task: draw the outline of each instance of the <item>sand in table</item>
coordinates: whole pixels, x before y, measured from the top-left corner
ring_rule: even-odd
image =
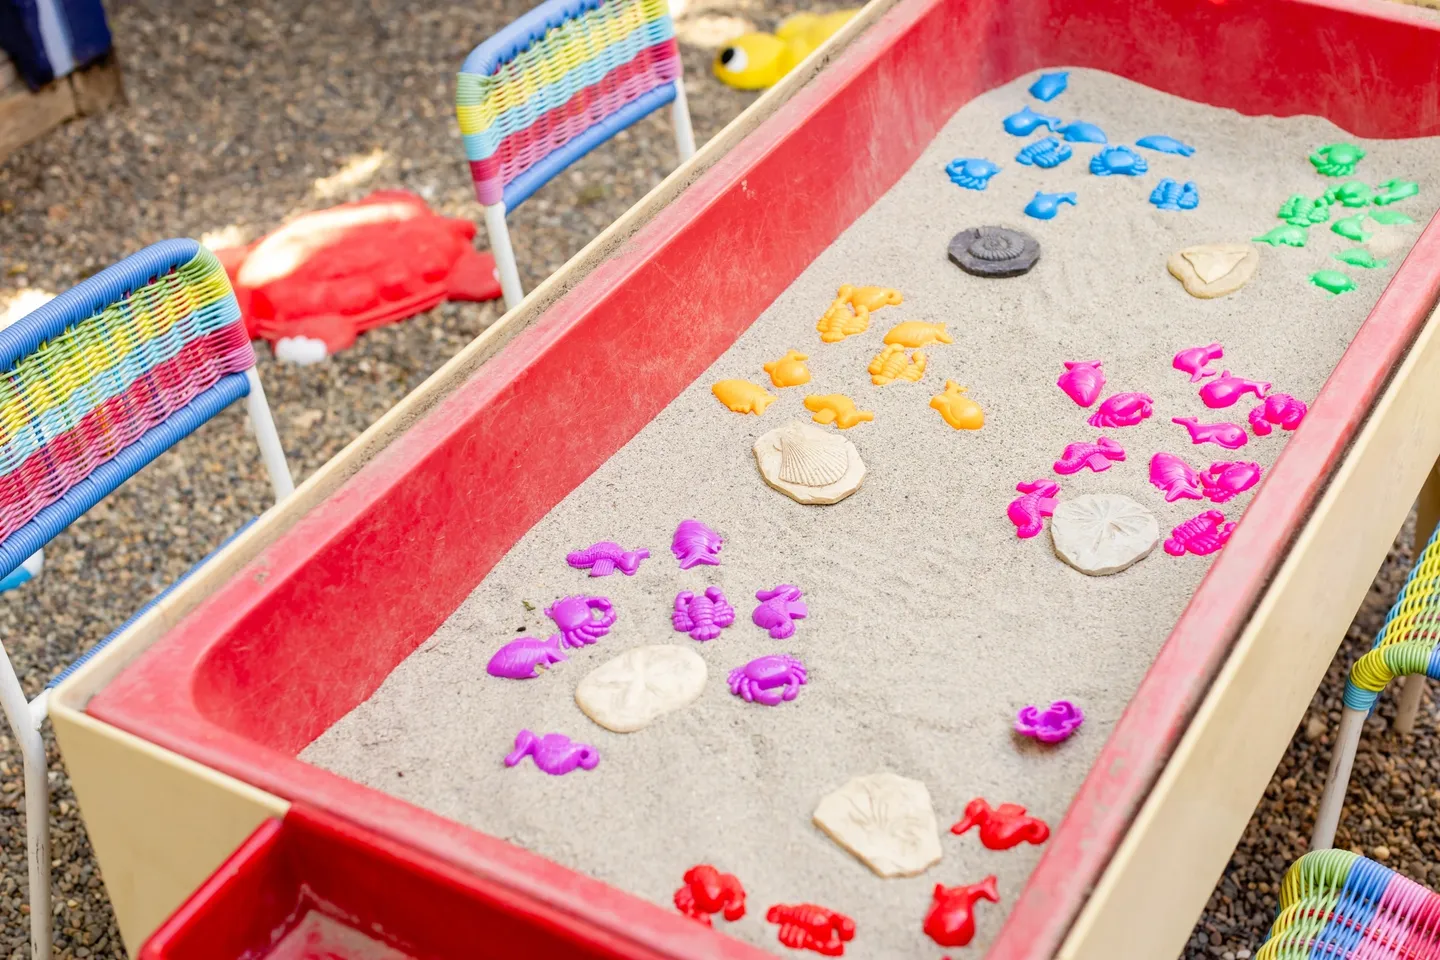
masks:
[[[1306,158],[1316,146],[1346,139],[1368,150],[1357,176],[1371,184],[1440,169],[1440,141],[1361,141],[1316,118],[1248,118],[1158,93],[1111,76],[1078,68],[1049,111],[1097,123],[1118,143],[1161,132],[1195,145],[1191,159],[1143,151],[1151,171],[1140,179],[1089,175],[1090,144],[1055,170],[1022,167],[1011,158],[1028,140],[1005,135],[1000,120],[1025,104],[1030,75],[978,98],[953,117],[909,172],[805,271],[701,378],[532,529],[448,620],[366,701],[305,750],[303,758],[666,906],[687,867],[705,861],[739,875],[750,893],[750,915],[723,931],[782,953],[764,911],[773,902],[819,902],[854,916],[860,931],[845,955],[863,959],[939,955],[920,929],[934,883],[963,884],[998,873],[1002,905],[979,904],[979,947],[992,940],[1044,848],[985,851],[974,834],[942,837],[944,860],[919,878],[881,880],[810,824],[817,800],[852,777],[886,769],[928,784],[943,831],[974,797],[1022,804],[1055,826],[1209,563],[1156,552],[1116,577],[1089,578],[1054,557],[1047,534],[1018,542],[1004,512],[1019,480],[1058,478],[1064,497],[1112,491],[1132,497],[1156,513],[1163,533],[1209,504],[1167,503],[1146,480],[1151,453],[1171,450],[1201,469],[1214,460],[1274,461],[1289,435],[1279,431],[1236,452],[1192,446],[1172,415],[1242,421],[1252,402],[1211,413],[1169,360],[1178,349],[1221,340],[1228,368],[1311,402],[1399,263],[1366,272],[1329,259],[1350,245],[1320,225],[1305,249],[1261,247],[1258,275],[1238,294],[1212,301],[1190,298],[1164,267],[1175,249],[1207,242],[1246,241],[1278,224],[1274,212],[1292,192],[1315,196],[1337,181],[1317,177]],[[869,466],[862,489],[835,507],[803,507],[763,484],[750,451],[756,436],[804,414],[805,394],[845,392],[877,417],[846,432]],[[591,724],[572,701],[575,684],[593,667],[627,648],[664,641],[693,646],[711,668],[706,691],[694,705],[627,736]],[[1099,434],[1055,384],[1064,360],[1103,359],[1110,391],[1141,390],[1154,397],[1155,416],[1139,426],[1107,431],[1129,454],[1106,473],[1055,477],[1050,466],[1068,443]],[[557,597],[582,591],[611,597],[620,618],[610,636],[533,682],[487,677],[486,660],[519,630],[544,635],[552,626],[538,611]],[[1028,276],[1000,281],[971,277],[946,261],[952,234],[983,223],[1016,226],[1038,237],[1044,253]],[[947,322],[957,342],[931,348],[923,381],[872,387],[865,369],[891,325],[910,319]],[[735,415],[715,401],[709,386],[723,377],[767,382],[760,367],[794,347],[810,354],[811,384],[784,390],[763,417]],[[754,657],[783,650],[803,658],[810,676],[797,701],[773,708],[743,703],[725,689],[726,673]],[[600,748],[599,768],[559,778],[500,765],[519,728],[562,732]],[[822,345],[813,326],[841,283],[896,286],[906,303],[877,311],[869,333]],[[670,628],[675,592],[720,584],[740,615],[719,639],[701,646]],[[1088,721],[1077,737],[1053,749],[1015,740],[1010,728],[1019,707],[1061,698],[1082,704]],[[784,582],[802,586],[811,612],[791,641],[774,641],[749,622],[754,591]],[[565,552],[606,538],[652,550],[637,576],[591,579],[564,566]],[[678,520],[699,517],[725,534],[724,565],[679,571],[667,548]],[[952,378],[986,409],[983,431],[953,431],[927,403]],[[983,193],[952,186],[942,169],[953,157],[990,157],[1003,167]],[[1162,175],[1199,184],[1198,210],[1161,213],[1146,200]],[[1077,192],[1079,204],[1042,223],[1020,213],[1036,190]],[[1312,271],[1346,269],[1360,287],[1334,298],[1306,282]],[[1435,212],[1438,184],[1424,183],[1421,196],[1393,206],[1423,223]],[[1221,508],[1238,518],[1251,492]]]

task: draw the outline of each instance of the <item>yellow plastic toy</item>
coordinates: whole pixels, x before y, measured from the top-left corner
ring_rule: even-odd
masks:
[[[897,290],[873,286],[856,287],[851,285],[842,285],[838,291],[838,298],[848,303],[857,310],[862,307],[872,312],[885,306],[900,305],[903,301],[903,297]]]
[[[811,375],[805,362],[809,356],[791,348],[780,360],[768,362],[763,365],[763,369],[770,377],[774,386],[781,388],[802,385],[810,381]]]
[[[731,379],[717,382],[712,387],[712,392],[720,402],[734,412],[743,414],[747,413],[762,414],[778,397],[765,391],[761,386],[745,380]]]
[[[840,429],[848,429],[861,422],[873,421],[874,415],[872,411],[857,410],[854,401],[843,395],[813,395],[805,397],[804,406],[813,413],[812,420],[823,425],[833,423]]]
[[[950,344],[954,342],[952,336],[946,331],[944,323],[931,323],[919,321],[906,321],[889,330],[884,339],[886,345],[896,345],[912,348],[924,347],[935,343]]]
[[[872,376],[872,383],[878,386],[889,384],[897,380],[904,380],[917,383],[923,375],[927,362],[926,356],[922,351],[916,350],[911,357],[907,357],[904,347],[889,345],[873,358],[867,370]]]
[[[859,10],[849,9],[826,14],[797,13],[780,22],[774,34],[754,33],[736,38],[719,51],[713,65],[713,72],[723,83],[742,90],[759,90],[773,85],[851,19]]]
[[[836,298],[817,323],[816,329],[825,343],[834,343],[839,342],[850,336],[862,333],[868,330],[870,319],[869,310],[863,307],[853,311],[843,298]]]
[[[929,406],[938,411],[946,422],[955,429],[977,430],[983,427],[984,421],[983,411],[979,404],[964,395],[968,389],[960,386],[951,380],[947,380],[943,394],[932,397]]]

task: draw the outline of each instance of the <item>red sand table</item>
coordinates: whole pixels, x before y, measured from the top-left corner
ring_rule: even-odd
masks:
[[[556,938],[589,943],[590,955],[633,958],[760,958],[761,951],[501,841],[299,761],[296,753],[369,695],[452,611],[527,530],[696,378],[849,224],[905,172],[952,114],[974,96],[1025,73],[1068,64],[1102,69],[1170,93],[1255,115],[1322,114],[1360,137],[1440,135],[1440,29],[1381,4],[1301,0],[902,0],[873,4],[836,38],[826,70],[799,69],[738,124],[702,152],[613,234],[471,347],[297,494],[296,507],[266,518],[195,582],[57,692],[52,715],[126,938],[135,948],[247,834],[270,818],[315,810],[348,826],[330,836],[363,861],[394,864],[397,888],[408,890],[437,863],[515,920],[504,940],[472,942],[448,957],[576,956]],[[1424,323],[1440,292],[1440,226],[1430,225],[1376,305],[1169,637],[1050,842],[988,957],[1163,957],[1177,954],[1405,515],[1440,452],[1440,418],[1425,415],[1440,398],[1440,335]],[[627,375],[633,356],[661,357],[638,382]],[[257,907],[271,889],[259,885],[237,901]],[[1422,508],[1440,503],[1440,483],[1428,484]]]

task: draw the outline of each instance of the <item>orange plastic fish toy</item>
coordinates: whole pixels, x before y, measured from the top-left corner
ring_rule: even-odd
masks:
[[[974,430],[980,429],[984,424],[984,414],[979,404],[964,395],[967,388],[958,385],[952,380],[947,380],[943,394],[932,397],[929,406],[938,411],[946,422],[955,429]]]
[[[953,344],[953,337],[947,332],[945,323],[931,323],[920,321],[906,321],[889,330],[884,339],[884,343],[911,348],[925,347],[935,343]]]
[[[773,385],[780,388],[802,385],[810,381],[810,372],[805,362],[809,356],[791,348],[782,358],[764,364],[763,369],[770,377]]]
[[[779,398],[765,391],[763,387],[748,381],[736,379],[718,381],[712,387],[712,392],[720,402],[734,412],[743,414],[747,413],[762,414],[769,405]]]
[[[813,413],[812,420],[823,425],[834,423],[840,429],[848,429],[861,422],[873,421],[874,415],[872,411],[857,410],[854,401],[843,395],[812,395],[805,397],[804,406]]]

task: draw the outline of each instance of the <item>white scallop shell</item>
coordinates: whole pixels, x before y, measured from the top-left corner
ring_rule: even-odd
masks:
[[[804,424],[794,423],[787,427],[779,437],[780,459],[779,478],[786,482],[812,487],[821,487],[836,482],[845,475],[849,467],[848,443],[838,436]]]

